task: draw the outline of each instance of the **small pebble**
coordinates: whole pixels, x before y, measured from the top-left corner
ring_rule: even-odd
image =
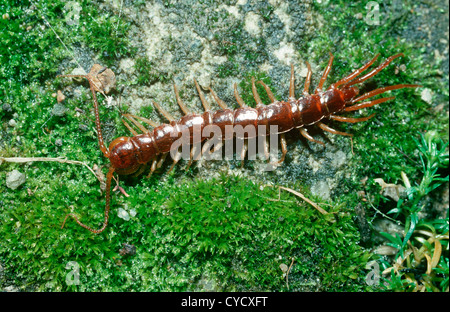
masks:
[[[432,100],[432,91],[430,89],[426,88],[421,92],[421,96],[422,100],[429,104],[431,104]]]
[[[22,173],[17,170],[10,171],[12,172],[7,173],[6,182],[6,186],[11,189],[15,190],[16,189],[26,181],[26,177],[25,174]]]
[[[18,124],[17,123],[14,119],[10,119],[12,120],[9,120],[8,124],[10,127],[14,127]]]
[[[58,90],[57,93],[57,100],[59,104],[61,102],[64,101],[65,97],[63,93],[62,94],[61,90]]]
[[[5,112],[9,112],[11,111],[11,107],[10,104],[6,103],[2,105],[2,110]]]
[[[65,106],[59,103],[58,103],[54,105],[52,109],[52,115],[57,116],[63,116],[67,110]]]
[[[288,270],[288,266],[286,264],[282,263],[283,264],[280,264],[279,268],[280,266],[280,269],[284,272],[282,273],[286,273]]]
[[[84,125],[85,124],[80,124],[79,127],[79,129],[83,131],[87,131],[88,130],[88,126]]]
[[[127,211],[122,208],[119,208],[118,211],[118,217],[123,219],[127,221],[131,220],[130,219],[130,217]]]

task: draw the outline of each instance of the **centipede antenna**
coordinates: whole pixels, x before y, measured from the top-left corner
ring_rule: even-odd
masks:
[[[63,229],[65,224],[68,217],[72,217],[79,225],[88,230],[91,232],[98,234],[104,231],[108,224],[109,219],[110,205],[111,196],[110,193],[111,186],[111,182],[115,168],[111,166],[110,166],[106,179],[106,199],[104,215],[104,219],[103,226],[99,229],[94,229],[86,225],[80,221],[79,220],[77,216],[72,213],[66,215],[61,227],[61,229]]]
[[[311,67],[311,65],[306,60],[307,70],[307,74],[305,79],[305,83],[303,93],[304,97],[305,96],[309,95],[309,90],[311,79],[312,72]]]
[[[256,88],[255,83],[255,78],[253,77],[251,77],[252,86],[252,90],[253,96],[257,105],[261,105],[263,104],[259,95]]]
[[[104,143],[100,122],[99,111],[98,106],[98,102],[96,94],[94,87],[94,83],[92,79],[91,78],[90,74],[86,74],[88,75],[58,75],[57,77],[83,78],[87,79],[89,83],[91,92],[93,96],[94,104],[94,109],[95,119],[97,134],[98,139],[100,148],[105,157],[109,158],[110,153]]]
[[[240,107],[246,107],[246,105],[240,96],[237,89],[237,85],[238,84],[234,83],[234,94],[237,101]]]
[[[334,57],[332,53],[328,53],[330,54],[330,58],[327,66],[325,69],[321,79],[315,91],[316,94],[322,91],[322,88],[330,71],[332,67],[332,62],[333,64]]]
[[[176,98],[178,104],[185,115],[191,114],[188,108],[186,106],[182,101],[179,95],[178,90],[175,84],[173,85]]]
[[[273,103],[277,102],[277,100],[274,96],[270,89],[264,82],[260,81],[257,82],[262,85],[264,88],[268,96],[271,101],[271,103]]]
[[[96,82],[91,79],[92,75],[93,74],[89,73],[85,75],[73,75],[71,74],[59,75],[55,76],[58,77],[77,78],[84,78],[88,80],[90,84],[91,84],[94,86],[94,90],[95,90],[99,92],[103,95],[106,96],[102,89]],[[106,66],[101,72],[102,72],[108,68]],[[100,72],[97,72],[98,75]]]
[[[343,78],[337,82],[331,85],[329,89],[331,89],[339,87],[341,85],[345,84],[350,81],[357,77],[359,75],[374,63],[379,56],[381,54],[377,53],[372,60],[368,62],[360,68],[356,70],[349,75]]]

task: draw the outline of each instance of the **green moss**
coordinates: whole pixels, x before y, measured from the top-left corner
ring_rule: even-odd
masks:
[[[154,63],[149,60],[148,58],[144,57],[139,57],[135,59],[135,66],[137,79],[136,84],[139,85],[148,85],[152,84],[156,82],[168,82],[172,81],[172,74],[168,73],[163,70],[155,68]]]
[[[97,182],[92,176],[71,166],[48,164],[29,167],[27,186],[15,194],[8,193],[4,199],[7,203],[29,198],[24,204],[10,206],[1,213],[4,221],[2,226],[3,240],[1,246],[3,252],[9,249],[5,264],[8,268],[12,265],[20,266],[20,275],[24,280],[33,281],[40,290],[145,290],[156,291],[179,290],[197,290],[207,268],[219,290],[288,290],[280,264],[288,264],[294,256],[297,265],[290,274],[290,290],[306,290],[305,281],[314,281],[313,289],[332,290],[353,290],[360,287],[364,274],[363,253],[357,244],[358,234],[345,207],[338,205],[331,211],[339,215],[338,221],[334,223],[289,193],[282,193],[281,200],[276,202],[277,190],[260,187],[241,178],[226,176],[208,181],[187,181],[183,187],[174,186],[172,181],[157,184],[144,180],[131,188],[125,185],[130,198],[115,196],[109,229],[100,236],[86,231],[69,219],[65,229],[60,229],[62,213],[55,218],[54,208],[67,213],[71,204],[82,221],[96,227],[102,220],[102,196],[99,192]],[[80,285],[66,285],[66,275],[71,272],[65,265],[74,260],[80,267]],[[119,251],[123,242],[136,245],[136,256],[120,256]],[[118,208],[136,211],[136,215],[127,222],[117,217]],[[44,166],[58,170],[57,178],[31,168]],[[28,195],[27,188],[35,189],[32,196]],[[15,246],[14,252],[6,246]],[[55,192],[66,196],[53,196]],[[340,276],[337,280],[330,276]]]
[[[261,100],[265,104],[270,104],[271,102],[265,90],[262,85],[257,82],[260,81],[264,82],[270,89],[271,83],[271,78],[266,75],[268,74],[253,72],[254,71],[247,73],[243,74],[243,78],[239,86],[239,93],[241,97],[246,104],[251,107],[256,107],[256,103],[253,96],[252,87],[252,78],[254,78],[256,88]],[[276,94],[273,95],[277,98]]]
[[[226,28],[221,32],[214,35],[215,39],[221,43],[218,47],[218,53],[226,56],[228,61],[218,66],[218,76],[221,78],[232,76],[238,76],[246,68],[251,68],[261,64],[267,58],[266,41],[263,37],[257,38],[251,36],[244,30],[244,26],[242,22],[237,22]],[[242,63],[242,61],[246,62],[245,67]]]

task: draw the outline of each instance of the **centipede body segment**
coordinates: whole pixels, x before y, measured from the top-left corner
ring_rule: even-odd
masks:
[[[234,86],[234,95],[240,108],[235,109],[229,108],[210,87],[209,91],[221,110],[213,111],[196,79],[194,83],[205,111],[201,113],[193,113],[184,104],[174,84],[175,99],[185,115],[177,120],[157,103],[153,103],[157,109],[170,123],[159,125],[147,118],[124,113],[124,124],[134,136],[117,138],[107,148],[103,140],[100,122],[96,92],[101,90],[98,85],[101,81],[95,76],[105,69],[93,71],[86,75],[63,75],[59,77],[85,77],[89,82],[94,101],[95,119],[100,150],[111,161],[106,180],[106,199],[104,219],[102,228],[94,229],[84,224],[73,213],[66,215],[62,228],[68,217],[72,217],[81,226],[94,233],[99,233],[105,230],[109,221],[111,179],[114,173],[125,175],[134,173],[150,162],[150,174],[160,167],[168,153],[173,151],[173,143],[182,136],[183,131],[189,131],[192,146],[188,167],[197,153],[198,143],[202,144],[201,153],[207,153],[211,147],[211,137],[194,135],[194,128],[202,130],[211,125],[218,127],[224,135],[226,127],[254,127],[263,126],[267,129],[271,126],[275,126],[279,135],[282,155],[278,162],[282,163],[287,153],[287,143],[283,134],[297,128],[301,135],[310,141],[324,145],[324,143],[313,138],[304,127],[316,125],[324,131],[337,135],[352,136],[351,134],[335,130],[322,121],[327,120],[354,123],[367,121],[375,115],[357,118],[338,115],[342,112],[349,112],[373,106],[394,99],[394,96],[386,97],[373,100],[363,101],[391,90],[420,87],[414,84],[401,84],[379,88],[358,96],[359,91],[354,85],[361,83],[377,74],[395,59],[404,55],[400,53],[392,56],[362,76],[360,75],[374,64],[379,54],[355,71],[324,89],[324,84],[331,69],[334,57],[331,53],[329,61],[314,92],[310,94],[311,66],[307,63],[307,73],[304,86],[300,97],[296,99],[294,68],[291,64],[289,96],[286,101],[277,100],[268,86],[261,81],[257,81],[265,90],[272,104],[264,105],[257,91],[254,79],[252,79],[252,92],[257,108],[252,108],[246,105],[240,96],[236,84]],[[180,153],[175,150],[171,170],[180,159]],[[245,156],[247,151],[245,145],[240,154],[242,160]],[[143,133],[138,133],[129,123],[134,125]],[[247,133],[243,139],[247,139],[251,137]]]

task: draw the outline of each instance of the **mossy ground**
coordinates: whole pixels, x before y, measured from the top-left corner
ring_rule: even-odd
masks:
[[[420,100],[420,90],[403,90],[396,92],[397,100],[369,109],[378,116],[365,123],[351,125],[331,123],[337,129],[354,133],[354,154],[342,169],[344,173],[328,202],[309,192],[312,169],[296,163],[292,154],[287,157],[285,167],[274,173],[259,174],[250,164],[244,171],[235,170],[232,175],[213,171],[224,166],[239,167],[239,160],[183,171],[183,164],[172,173],[166,174],[169,163],[150,178],[122,177],[119,183],[131,197],[114,194],[110,224],[104,233],[96,235],[86,231],[69,220],[64,230],[59,229],[65,214],[72,211],[93,227],[103,219],[104,198],[97,179],[84,167],[53,162],[36,162],[23,165],[2,163],[0,174],[0,249],[1,281],[3,288],[10,285],[19,290],[70,291],[167,291],[184,290],[355,291],[379,289],[366,284],[366,262],[374,255],[361,246],[354,208],[361,202],[356,192],[364,190],[371,203],[384,213],[394,204],[379,194],[379,187],[373,180],[379,177],[390,183],[400,183],[402,170],[413,181],[420,180],[417,147],[412,138],[433,129],[448,142],[448,103],[439,110],[439,104],[448,102],[448,74],[441,71],[442,63],[429,55],[426,39],[406,40],[409,22],[418,12],[414,2],[405,2],[402,8],[388,7],[381,25],[369,25],[363,20],[367,10],[364,4],[324,1],[308,6],[311,16],[321,21],[315,31],[294,38],[298,53],[308,55],[305,59],[323,69],[331,52],[337,56],[329,81],[335,81],[379,51],[381,59],[401,51],[407,56],[401,62],[407,69],[391,66],[364,85],[366,89],[401,83],[419,83],[434,92],[432,105]],[[160,68],[138,52],[142,49],[127,34],[137,26],[115,6],[89,5],[87,1],[77,1],[81,8],[80,27],[67,25],[65,2],[38,2],[32,5],[18,1],[8,1],[1,6],[0,87],[0,157],[60,157],[99,166],[105,173],[108,162],[99,151],[93,121],[89,91],[84,84],[55,79],[56,75],[75,67],[72,52],[79,63],[92,65],[95,60],[119,72],[118,62],[124,58],[134,59],[137,76],[119,76],[119,85],[136,88],[159,83],[171,84],[171,78],[183,71]],[[265,48],[273,43],[273,37],[257,40],[247,34],[242,21],[223,26],[211,39],[226,43],[214,53],[227,57],[225,62],[216,67],[216,76],[223,79],[237,79],[244,101],[251,102],[250,77],[255,76],[273,87],[278,98],[282,98],[287,87],[287,75],[280,79],[258,69],[270,57]],[[120,135],[127,135],[117,108],[101,106],[106,142]],[[277,188],[263,187],[264,180],[298,190],[323,205],[335,218],[324,216],[291,193],[282,192],[279,202]],[[295,139],[291,138],[293,152],[324,158],[326,151]],[[16,190],[5,188],[6,173],[16,168],[27,175],[26,183]],[[68,109],[63,116],[51,115],[56,100],[51,94],[62,88],[67,97],[64,104]],[[257,13],[276,30],[275,7],[263,2],[258,7]],[[232,19],[226,10],[213,11],[205,28],[205,36],[225,18]],[[78,285],[66,280],[74,271],[73,263],[79,265],[80,280]],[[350,142],[344,138],[335,138],[332,145],[342,145],[345,152],[350,153]],[[136,246],[136,255],[120,255],[124,243]],[[42,19],[43,14],[68,47],[68,51]],[[376,217],[376,213],[367,202],[362,202],[370,221]],[[289,289],[281,265],[290,265],[293,258],[293,265],[289,275]],[[129,221],[118,217],[119,208],[131,215]],[[192,21],[199,30],[203,15]],[[150,108],[141,108],[142,114],[153,113]],[[441,187],[433,194],[440,201]],[[313,179],[336,177],[324,174]],[[366,176],[368,183],[364,186],[359,182]],[[253,7],[249,4],[243,7],[248,13]],[[185,62],[181,52],[175,58]],[[164,2],[165,10],[175,9]],[[307,162],[307,156],[299,156],[302,162]],[[280,64],[271,73],[279,73]]]

